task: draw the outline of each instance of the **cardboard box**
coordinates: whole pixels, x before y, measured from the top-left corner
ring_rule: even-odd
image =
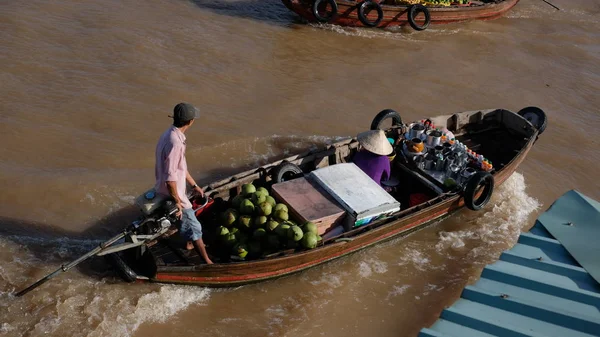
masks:
[[[319,235],[322,235],[329,230],[334,227],[341,224],[345,216],[345,211],[323,188],[318,185],[307,180],[303,177],[272,185],[272,196],[279,202],[287,205],[291,217],[297,219],[300,226],[307,221],[311,221],[317,225]]]

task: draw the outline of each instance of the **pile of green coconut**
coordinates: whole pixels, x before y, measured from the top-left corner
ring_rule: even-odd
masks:
[[[232,256],[242,259],[253,259],[278,252],[282,250],[295,249],[314,249],[322,238],[318,235],[317,226],[311,222],[307,222],[300,226],[289,217],[287,205],[275,201],[266,188],[262,187],[257,188],[252,184],[244,184],[240,193],[231,200],[231,207],[217,216],[221,225],[216,228],[217,244],[224,250],[230,250]]]

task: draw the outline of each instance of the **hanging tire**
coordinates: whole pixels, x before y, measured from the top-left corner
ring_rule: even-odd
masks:
[[[478,172],[473,175],[469,179],[466,185],[464,193],[464,202],[467,208],[471,209],[476,211],[482,209],[489,201],[493,192],[494,188],[494,179],[492,175],[488,172]],[[480,189],[481,184],[484,188],[478,198],[477,194]]]
[[[547,124],[547,118],[545,112],[541,109],[537,107],[527,107],[522,109],[517,113],[531,123],[534,127],[538,129],[538,134],[541,135],[546,128]]]
[[[315,16],[316,20],[322,23],[326,23],[330,21],[337,13],[338,12],[338,8],[337,4],[335,0],[315,0],[313,3],[312,11],[314,16]],[[323,3],[325,6],[325,10],[327,5],[331,6],[332,11],[331,12],[328,16],[324,16],[319,13],[319,8]]]
[[[138,275],[126,264],[118,253],[111,253],[113,254],[108,254],[104,256],[106,260],[116,271],[119,276],[126,282],[130,283],[136,281]]]
[[[361,3],[358,8],[358,17],[361,22],[364,26],[371,27],[376,27],[382,21],[383,17],[383,11],[379,3],[370,0],[366,0]],[[369,9],[375,9],[377,12],[377,19],[374,21],[370,21],[365,13]]]
[[[278,183],[294,179],[299,177],[303,175],[303,172],[301,168],[294,164],[289,162],[283,162],[276,167],[275,167],[271,175],[273,180]]]
[[[408,15],[408,21],[412,28],[418,31],[422,31],[428,27],[431,21],[431,16],[429,10],[424,6],[420,4],[414,4],[409,7],[407,17]],[[422,25],[416,24],[415,18],[419,12],[424,13],[425,17],[425,21]]]
[[[375,130],[380,129],[380,127],[384,120],[391,118],[392,120],[392,126],[399,126],[403,124],[401,117],[399,113],[392,109],[385,109],[378,113],[373,120],[370,128],[371,130]]]

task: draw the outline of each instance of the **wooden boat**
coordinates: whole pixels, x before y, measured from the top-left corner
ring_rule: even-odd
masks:
[[[185,244],[177,233],[176,220],[173,216],[176,209],[166,200],[150,191],[141,195],[136,201],[144,214],[122,232],[76,260],[65,265],[15,295],[20,296],[93,256],[106,256],[123,279],[129,282],[153,282],[191,284],[214,287],[234,286],[257,282],[299,272],[426,226],[435,220],[465,207],[475,210],[481,209],[489,200],[495,186],[502,184],[518,167],[547,125],[545,113],[537,107],[527,107],[516,113],[502,109],[471,111],[436,117],[426,120],[437,127],[446,129],[453,134],[457,145],[465,146],[489,159],[495,165],[492,170],[477,172],[460,184],[449,185],[424,167],[404,147],[414,127],[403,123],[398,113],[389,109],[381,111],[372,121],[371,130],[382,129],[395,145],[395,155],[390,157],[393,176],[399,180],[401,188],[386,192],[364,174],[366,180],[375,185],[379,192],[401,205],[393,211],[374,217],[363,224],[345,227],[342,231],[330,231],[313,249],[293,248],[270,252],[247,260],[238,261],[220,253],[216,230],[218,225],[216,218],[220,211],[230,207],[230,200],[240,193],[243,184],[251,183],[268,188],[318,173],[342,167],[356,166],[350,163],[359,146],[357,138],[350,138],[261,166],[212,183],[202,188],[209,197],[197,208],[198,199],[190,198],[203,225],[204,238],[209,254],[213,255],[215,264],[207,265],[194,250],[186,252]],[[381,127],[389,118],[394,122],[390,127]],[[421,194],[421,200],[415,203],[411,198],[416,194]],[[439,131],[431,129],[428,137]]]
[[[127,251],[115,260],[121,275],[128,281],[143,281],[190,284],[214,287],[236,286],[284,276],[310,268],[400,235],[422,228],[434,220],[449,214],[465,206],[465,202],[484,199],[483,204],[489,199],[494,187],[500,185],[515,171],[546,126],[546,118],[543,111],[533,106],[516,113],[501,109],[463,112],[429,119],[438,127],[446,128],[454,134],[457,140],[491,160],[496,167],[490,172],[492,187],[479,185],[470,192],[463,189],[449,188],[426,174],[406,157],[397,145],[396,149],[398,153],[392,162],[392,170],[402,182],[403,188],[392,195],[401,202],[402,208],[397,212],[386,217],[322,240],[315,249],[289,249],[248,261],[223,261],[207,266],[194,251],[185,251],[176,229],[172,227],[159,237]],[[283,177],[281,167],[296,165],[305,174],[320,168],[350,162],[359,145],[356,138],[349,138],[316,150],[312,150],[264,165],[209,184],[203,188],[211,198],[226,204],[231,198],[239,193],[243,184],[252,182],[258,186],[270,186]],[[395,124],[385,130],[387,135],[396,139],[398,144],[402,144],[408,127],[394,110],[383,110],[373,121],[371,129],[380,128],[386,119],[391,118]],[[211,251],[209,235],[216,225],[210,225],[211,208],[198,215],[203,224],[210,255]],[[414,191],[425,194],[427,198],[417,205],[410,205],[406,200]],[[466,193],[472,193],[470,200]]]
[[[374,27],[383,28],[410,24],[415,30],[423,30],[430,24],[442,24],[475,20],[487,20],[499,17],[516,5],[519,0],[494,0],[472,1],[466,5],[454,4],[448,7],[439,6],[439,7],[415,5],[400,5],[388,4],[390,0],[379,1],[325,0],[282,0],[286,7],[310,22],[317,22],[328,23],[343,26]],[[421,11],[425,15],[418,15]]]

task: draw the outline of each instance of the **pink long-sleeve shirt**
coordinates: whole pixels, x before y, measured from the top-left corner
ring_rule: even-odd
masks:
[[[186,136],[177,127],[172,126],[162,134],[156,147],[155,155],[156,159],[155,164],[155,171],[156,183],[155,188],[157,192],[166,195],[170,195],[166,183],[168,181],[174,181],[176,184],[176,189],[184,209],[193,208],[186,194],[186,186],[187,164],[185,156],[186,144]]]

